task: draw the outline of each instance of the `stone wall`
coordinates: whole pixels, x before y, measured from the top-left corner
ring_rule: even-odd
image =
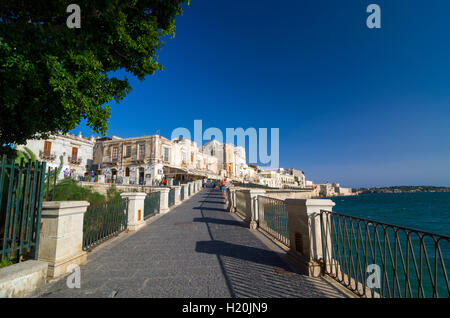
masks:
[[[156,189],[160,189],[161,187],[150,186],[130,185],[125,185],[115,184],[114,185],[118,191],[125,192],[138,192],[149,193],[157,191]],[[81,187],[88,187],[92,188],[92,190],[97,192],[103,195],[107,195],[107,191],[113,184],[112,184],[93,182],[80,182]]]

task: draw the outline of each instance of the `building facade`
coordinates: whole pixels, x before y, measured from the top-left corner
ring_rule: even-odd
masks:
[[[32,151],[36,155],[37,159],[47,163],[47,167],[51,167],[53,169],[58,169],[62,164],[62,168],[58,176],[58,180],[64,177],[64,171],[68,171],[70,177],[77,179],[86,175],[92,169],[93,163],[93,151],[96,140],[94,137],[89,138],[83,137],[81,133],[77,135],[67,134],[59,134],[50,136],[48,139],[38,139],[28,140],[25,145],[18,145],[17,149],[22,150],[26,147]]]

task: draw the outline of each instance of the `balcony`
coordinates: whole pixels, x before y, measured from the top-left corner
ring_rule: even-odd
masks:
[[[75,165],[80,165],[82,161],[82,158],[78,157],[70,157],[69,155],[68,159],[69,163]]]
[[[54,152],[40,151],[39,156],[40,159],[47,161],[54,161],[56,158],[56,154]]]
[[[132,157],[132,161],[138,163],[145,163],[147,162],[144,157],[145,156],[142,156],[136,155]]]
[[[113,165],[117,165],[119,161],[119,158],[117,157],[104,156],[103,159],[103,164],[109,165],[107,164]]]

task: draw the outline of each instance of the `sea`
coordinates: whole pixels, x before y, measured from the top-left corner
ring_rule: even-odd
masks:
[[[357,196],[339,197],[332,198],[336,205],[332,208],[334,212],[358,217],[445,236],[448,238],[439,238],[442,258],[434,251],[435,241],[429,236],[425,236],[425,241],[428,260],[423,257],[423,280],[424,292],[423,297],[433,297],[433,285],[437,285],[438,297],[450,297],[450,290],[446,278],[450,273],[450,242],[449,238],[450,234],[450,193],[445,192],[420,193],[385,193],[361,194]],[[395,298],[400,294],[407,295],[404,274],[404,268],[401,262],[401,256],[395,246],[393,231],[389,231],[389,239],[394,257],[398,262],[397,268],[399,284],[394,283],[393,276],[393,265],[388,253],[386,256],[387,264],[387,275],[389,283],[384,285],[383,291],[387,294],[388,284],[391,292],[396,291]],[[407,256],[406,249],[407,245],[403,230],[400,239],[403,253],[403,257],[409,257],[411,293],[415,297],[421,297],[417,294],[419,290],[416,272],[421,270],[414,267],[411,255]],[[411,235],[413,250],[419,267],[420,261],[419,255],[426,256],[420,248],[419,239],[419,235]],[[379,255],[376,264],[381,265]],[[382,228],[379,228],[382,240]],[[369,227],[373,234],[373,226]],[[431,268],[431,277],[428,269]],[[437,284],[432,283],[436,280]]]
[[[362,194],[357,196],[339,197],[332,198],[336,205],[333,207],[333,211],[363,218],[367,218],[382,222],[429,232],[437,234],[450,236],[450,192],[422,192],[418,193],[384,193]]]

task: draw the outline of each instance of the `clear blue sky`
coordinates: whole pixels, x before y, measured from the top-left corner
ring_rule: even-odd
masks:
[[[229,1],[194,0],[177,19],[176,38],[168,40],[160,52],[160,61],[166,68],[142,82],[130,77],[133,90],[120,104],[113,104],[108,135],[127,137],[154,134],[159,128],[162,136],[170,137],[172,129],[182,126],[193,130],[193,119],[202,119],[204,127],[280,128],[280,166],[304,170],[307,178],[316,182],[335,181],[347,186],[417,185],[450,185],[450,1],[424,0],[291,0],[270,1],[258,0]],[[380,4],[382,28],[377,30],[366,28],[366,7],[372,3]],[[91,135],[91,131],[82,124],[73,131]]]

